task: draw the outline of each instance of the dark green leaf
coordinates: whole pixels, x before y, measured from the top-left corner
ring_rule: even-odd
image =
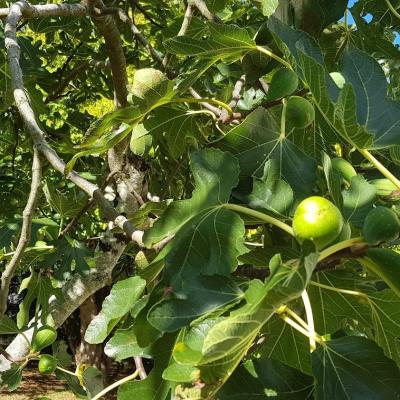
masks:
[[[318,399],[367,399],[376,400],[397,399],[400,394],[400,371],[392,360],[384,356],[382,349],[377,346],[375,342],[362,337],[344,337],[339,339],[332,340],[319,347],[312,355],[313,373],[317,380],[316,393]]]

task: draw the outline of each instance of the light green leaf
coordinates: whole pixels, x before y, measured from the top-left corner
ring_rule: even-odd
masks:
[[[102,391],[104,387],[103,384],[103,376],[101,371],[94,367],[90,366],[84,370],[82,378],[84,383],[85,389],[88,395],[89,400],[94,397],[94,396]]]
[[[118,362],[119,362],[125,359],[134,357],[139,356],[137,357],[151,358],[151,352],[150,348],[142,348],[138,345],[137,341],[136,336],[132,328],[125,329],[118,329],[113,336],[107,343],[104,349],[105,354],[109,357],[114,358]]]
[[[195,183],[195,188],[190,199],[173,202],[167,209],[161,218],[155,222],[154,226],[149,230],[145,232],[143,239],[146,246],[151,246],[166,237],[177,232],[190,219],[204,210],[228,202],[232,189],[237,185],[238,181],[239,167],[236,159],[231,155],[220,151],[216,149],[209,149],[192,153],[190,159],[192,172]]]
[[[386,357],[376,343],[365,338],[352,336],[354,337],[344,337],[330,341],[319,347],[312,354],[313,373],[317,381],[316,388],[317,399],[325,400],[338,399],[371,399],[381,400],[398,398],[400,394],[400,372],[394,361]]]
[[[171,383],[163,379],[162,376],[163,372],[171,362],[171,354],[175,341],[175,335],[166,335],[156,343],[154,347],[154,367],[146,379],[139,381],[131,381],[120,386],[118,390],[118,400],[129,400],[133,399],[148,400],[165,400],[171,388]]]
[[[118,282],[113,286],[110,293],[105,299],[103,303],[101,312],[92,320],[87,329],[85,335],[85,340],[90,344],[102,343],[111,330],[122,317],[129,312],[141,295],[146,285],[145,281],[139,277],[133,277]]]
[[[174,382],[186,382],[195,381],[199,378],[200,374],[200,370],[198,368],[187,365],[183,365],[175,363],[173,363],[164,370],[163,375],[163,379]]]

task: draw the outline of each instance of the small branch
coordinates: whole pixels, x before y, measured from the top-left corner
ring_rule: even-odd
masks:
[[[285,60],[278,56],[268,49],[265,49],[267,48],[261,46],[257,46],[257,50],[263,53],[277,61],[286,67],[290,70],[293,70],[292,66]]]
[[[204,0],[188,0],[188,4],[197,8],[200,13],[207,19],[210,21],[216,22],[220,22],[220,19],[211,13],[208,8],[207,5]]]
[[[193,8],[191,4],[192,3],[189,3],[186,9],[181,27],[177,35],[178,36],[184,36],[187,32],[190,25],[191,20],[193,16]]]
[[[147,49],[153,60],[162,65],[163,60],[160,54],[153,48],[144,35],[140,31],[129,16],[120,8],[109,8],[104,11],[109,12],[116,13],[121,21],[129,26],[132,33],[137,40],[141,43],[143,47]]]
[[[165,27],[154,20],[139,3],[135,0],[131,0],[131,3],[132,11],[135,7],[138,8],[143,15],[153,24],[158,27],[162,29],[166,28]]]
[[[218,108],[207,103],[201,102],[203,103],[200,103],[203,107],[214,113],[218,118],[221,116],[221,110]],[[191,88],[189,88],[189,91],[192,96],[196,99],[201,99],[202,97],[195,89]]]
[[[134,373],[126,377],[125,377],[109,386],[104,389],[95,396],[91,398],[93,399],[91,400],[97,400],[116,388],[125,383],[135,379],[139,374],[139,370],[136,370]]]
[[[15,361],[12,358],[5,349],[1,346],[0,347],[0,355],[2,355],[5,359],[11,363]]]
[[[353,246],[358,245],[362,245],[360,246],[365,247],[365,243],[363,238],[361,237],[357,237],[355,238],[349,239],[335,244],[321,251],[319,257],[318,262],[320,262],[337,253],[345,249],[350,248]]]
[[[4,315],[6,310],[10,284],[16,270],[22,258],[24,251],[28,244],[30,239],[32,220],[41,185],[41,164],[38,150],[34,147],[32,167],[32,178],[30,191],[27,203],[23,212],[23,219],[20,237],[14,254],[1,276],[0,293],[0,320]]]
[[[241,97],[241,92],[245,84],[246,80],[246,75],[242,75],[238,81],[236,83],[232,92],[232,98],[230,102],[228,104],[231,109],[235,109]],[[220,123],[227,123],[231,118],[228,113],[227,110],[223,109],[219,118]]]

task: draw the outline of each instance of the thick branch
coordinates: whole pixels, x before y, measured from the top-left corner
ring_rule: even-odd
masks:
[[[209,10],[204,0],[188,0],[188,4],[197,8],[202,15],[210,21],[219,22],[219,18],[212,14]]]
[[[126,246],[121,243],[113,244],[113,249],[107,253],[102,253],[97,257],[95,267],[86,275],[75,274],[72,278],[63,288],[63,296],[60,300],[53,298],[49,299],[50,307],[50,312],[55,324],[56,329],[62,325],[67,318],[88,298],[102,288],[111,282],[111,274]],[[11,356],[13,360],[21,360],[29,351],[28,344],[22,335],[18,335],[5,350]],[[10,362],[0,355],[0,371],[7,370],[10,366]],[[24,333],[28,340],[32,340],[33,327]]]
[[[129,16],[120,8],[108,8],[102,11],[102,15],[112,14],[116,14],[122,22],[128,24],[132,33],[136,39],[140,42],[143,47],[145,47],[150,54],[154,61],[162,65],[162,58],[158,52],[153,48],[146,38],[140,31]]]
[[[128,82],[126,68],[126,61],[123,50],[119,32],[116,23],[111,15],[100,15],[105,7],[102,0],[86,0],[90,10],[92,19],[97,28],[104,38],[105,43],[110,61],[115,95],[116,106],[119,108],[127,105],[127,84]]]
[[[20,51],[16,35],[16,27],[18,22],[22,17],[26,10],[30,10],[30,4],[24,1],[19,1],[11,6],[9,14],[6,21],[5,32],[5,42],[12,80],[13,92],[17,107],[26,127],[32,138],[35,145],[41,154],[45,157],[55,170],[63,174],[65,169],[65,163],[49,145],[45,139],[44,134],[37,122],[24,88],[22,71],[19,63]],[[105,217],[110,219],[114,224],[119,227],[135,242],[141,245],[140,239],[142,232],[135,230],[132,224],[128,221],[126,217],[119,215],[115,209],[106,200],[97,186],[86,180],[74,171],[67,175],[68,179],[94,199],[102,210]]]
[[[28,19],[40,17],[70,16],[76,16],[76,17],[88,15],[88,9],[84,6],[80,4],[46,4],[42,5],[31,5],[29,9],[24,12],[24,19]],[[11,8],[0,8],[0,18],[4,18],[8,16],[10,12]]]
[[[22,258],[25,249],[29,242],[31,233],[32,219],[41,185],[41,164],[39,154],[36,148],[34,148],[32,167],[32,178],[30,191],[27,203],[23,212],[23,219],[21,232],[17,247],[12,258],[6,267],[1,277],[0,292],[0,319],[3,317],[7,308],[7,302],[10,284],[16,270]]]

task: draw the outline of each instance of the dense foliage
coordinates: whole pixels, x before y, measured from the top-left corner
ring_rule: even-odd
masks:
[[[118,400],[211,399],[361,399],[392,400],[400,398],[400,241],[400,51],[394,40],[400,29],[400,0],[359,0],[348,10],[348,0],[139,0],[107,2],[84,1],[78,17],[70,10],[64,14],[43,14],[39,6],[34,13],[24,1],[0,12],[0,91],[0,272],[9,307],[4,316],[0,313],[0,334],[18,336],[7,349],[1,347],[0,384],[16,391],[27,363],[39,362],[40,373],[57,373],[79,397],[97,399],[107,394],[107,371],[95,363],[78,361],[73,372],[71,355],[76,349],[68,343],[68,317],[80,307],[80,322],[88,318],[83,339],[86,344],[102,346],[103,355],[119,363],[135,359],[136,370],[118,385]],[[17,81],[18,67],[13,60],[12,17],[22,4],[16,29],[28,106],[24,106]],[[92,319],[81,306],[107,286],[100,299],[100,310]],[[18,312],[13,312],[8,276],[9,270],[20,294]],[[57,164],[45,141],[67,164]],[[33,109],[38,129],[29,124],[29,106]],[[28,193],[34,198],[30,216]],[[25,244],[22,239],[27,228],[29,234]]]

